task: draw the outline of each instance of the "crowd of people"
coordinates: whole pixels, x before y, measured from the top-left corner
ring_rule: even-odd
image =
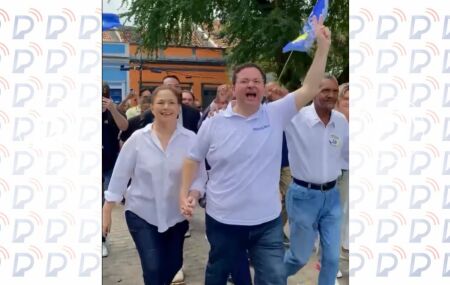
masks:
[[[339,259],[342,248],[348,251],[348,145],[349,87],[347,83],[339,86],[335,76],[324,73],[331,41],[330,32],[321,21],[313,20],[317,46],[312,63],[300,87],[292,93],[275,82],[266,82],[266,75],[258,65],[251,63],[240,65],[234,68],[231,85],[225,84],[219,86],[214,101],[200,113],[198,101],[191,90],[182,90],[177,76],[168,75],[153,92],[147,89],[125,97],[123,102],[116,106],[110,99],[107,84],[103,88],[103,185],[105,189],[103,207],[103,256],[109,255],[106,239],[112,227],[111,212],[116,203],[124,203],[126,223],[139,255],[145,284],[167,285],[183,279],[183,239],[189,235],[189,222],[198,204],[205,208],[206,235],[210,248],[205,274],[205,285],[224,284],[230,279],[235,285],[262,284],[287,284],[287,278],[297,273],[308,261],[317,242],[321,249],[318,285],[333,285],[339,273]],[[288,223],[290,236],[285,236],[283,228]],[[250,272],[250,264],[254,269],[253,283]]]

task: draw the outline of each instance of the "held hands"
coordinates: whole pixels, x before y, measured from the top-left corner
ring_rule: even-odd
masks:
[[[183,216],[187,219],[191,219],[193,215],[194,210],[197,205],[197,198],[191,195],[191,193],[186,197],[180,198],[180,210]]]
[[[319,19],[318,21],[316,17],[313,17],[312,22],[313,27],[315,36],[316,36],[317,45],[319,49],[327,49],[330,47],[331,41],[331,33],[328,27],[324,26],[323,22],[324,22],[322,15]]]

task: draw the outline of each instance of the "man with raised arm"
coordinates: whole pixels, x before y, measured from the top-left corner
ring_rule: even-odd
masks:
[[[184,163],[180,197],[180,209],[186,217],[191,217],[197,200],[203,193],[189,190],[200,163],[206,158],[211,166],[208,182],[206,186],[206,234],[211,246],[205,277],[205,285],[226,284],[227,277],[232,270],[235,260],[247,252],[255,270],[255,284],[286,284],[286,276],[283,260],[284,253],[279,192],[279,185],[282,141],[283,130],[302,107],[306,105],[318,93],[321,80],[325,69],[330,43],[330,32],[323,24],[323,20],[313,19],[314,31],[317,41],[317,49],[311,66],[306,76],[302,87],[279,100],[268,104],[260,104],[265,92],[266,77],[260,67],[252,63],[241,65],[235,68],[232,79],[233,91],[237,104],[229,104],[226,110],[205,121],[199,131],[197,140]]]

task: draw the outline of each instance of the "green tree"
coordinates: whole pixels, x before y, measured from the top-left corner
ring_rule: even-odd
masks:
[[[209,32],[213,32],[213,21],[218,18],[221,22],[221,32],[217,35],[227,42],[229,46],[226,53],[226,58],[229,65],[252,61],[261,64],[267,72],[272,72],[279,75],[290,53],[282,54],[282,47],[291,40],[296,39],[316,0],[148,0],[123,0],[122,3],[130,9],[124,15],[129,19],[133,17],[135,26],[141,37],[141,44],[143,48],[152,51],[165,47],[169,44],[189,44],[194,26],[199,25]],[[327,69],[338,75],[348,66],[348,0],[329,0],[329,14],[325,24],[331,28],[333,42],[329,57]],[[299,84],[299,79],[303,77],[312,60],[311,54],[294,52],[280,81],[288,87],[293,88]]]

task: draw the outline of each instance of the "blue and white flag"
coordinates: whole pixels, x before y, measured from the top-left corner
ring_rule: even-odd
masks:
[[[116,27],[118,27],[122,26],[120,22],[119,16],[117,14],[109,13],[102,13],[102,31],[106,31]]]
[[[322,15],[324,22],[326,18],[328,13],[328,0],[317,0],[317,1],[303,28],[303,32],[300,31],[300,35],[294,40],[290,42],[283,47],[283,54],[290,51],[294,51],[307,52],[311,47],[314,42],[315,38],[312,22],[313,16],[317,16],[316,17],[318,21]]]

